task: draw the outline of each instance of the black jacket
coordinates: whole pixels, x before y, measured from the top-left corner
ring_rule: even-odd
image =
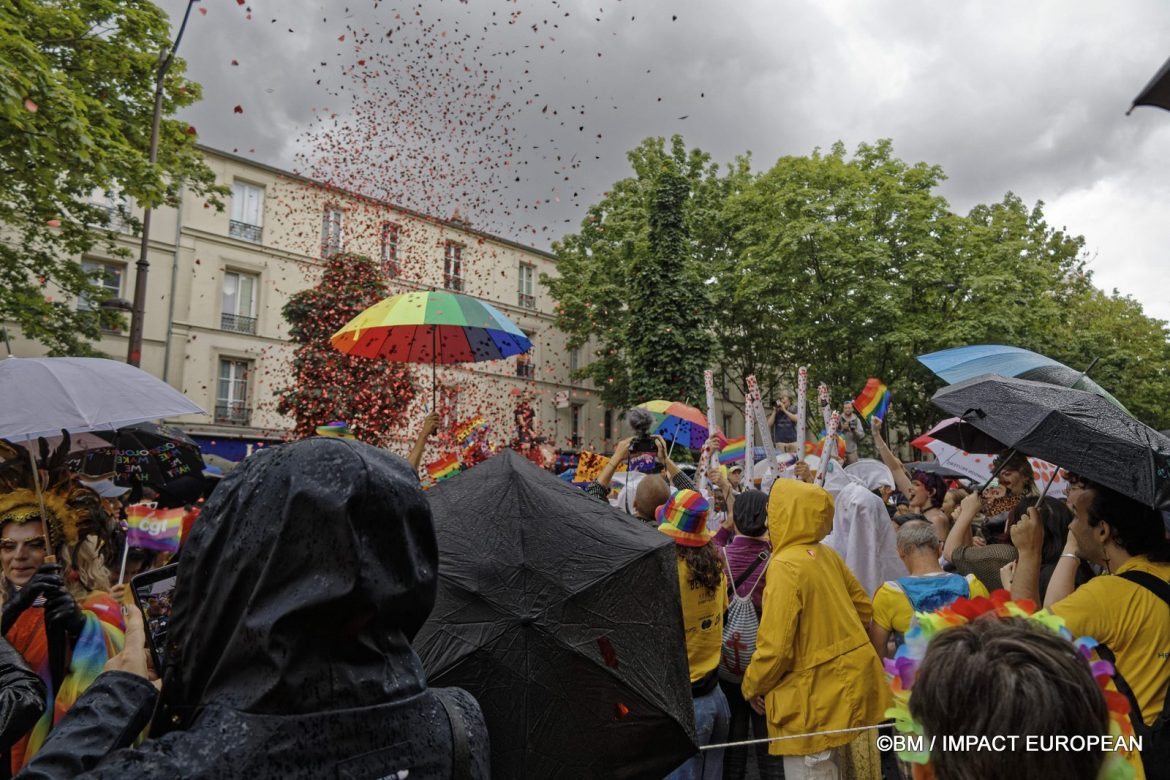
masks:
[[[44,711],[46,704],[46,687],[39,677],[29,669],[25,660],[6,640],[0,637],[0,778],[11,777],[11,764],[8,753],[9,749],[34,726]]]
[[[127,747],[156,704],[153,689],[142,680],[118,673],[103,674],[63,719],[21,777],[85,777],[411,778],[488,777],[489,750],[486,728],[475,700],[459,689],[430,690],[410,642],[434,606],[437,550],[429,508],[415,476],[403,459],[354,441],[312,439],[253,454],[217,488],[183,549],[168,636],[168,665],[151,739],[138,748]]]

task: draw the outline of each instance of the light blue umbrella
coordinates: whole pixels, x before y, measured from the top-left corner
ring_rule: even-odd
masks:
[[[1127,412],[1122,404],[1102,387],[1086,376],[1087,371],[1079,371],[1039,353],[1013,346],[991,344],[959,347],[919,356],[919,361],[950,385],[987,374],[1023,379],[1082,390],[1101,396]]]

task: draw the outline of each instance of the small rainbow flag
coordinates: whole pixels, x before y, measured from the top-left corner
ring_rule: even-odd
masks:
[[[729,439],[719,452],[718,458],[720,465],[725,465],[745,460],[745,456],[746,436],[733,439]]]
[[[884,419],[890,403],[891,395],[887,386],[877,378],[869,378],[863,391],[853,402],[854,409],[867,421],[871,421],[875,417]]]
[[[127,519],[126,542],[127,546],[174,553],[178,550],[181,536],[182,522],[186,512],[185,508],[158,509],[146,504],[137,504],[127,507]]]
[[[447,454],[436,461],[427,465],[427,471],[431,478],[436,482],[449,478],[460,472],[461,468],[457,457],[453,454]]]
[[[455,437],[458,442],[466,444],[473,440],[480,432],[485,431],[488,427],[487,421],[482,417],[477,416],[459,426],[455,432]]]

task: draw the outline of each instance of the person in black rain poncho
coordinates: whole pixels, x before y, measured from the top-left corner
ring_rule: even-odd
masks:
[[[430,510],[416,478],[402,458],[352,440],[314,438],[253,454],[222,483],[206,506],[182,552],[168,639],[167,666],[151,738],[138,747],[128,747],[150,718],[157,694],[143,677],[107,670],[62,721],[22,777],[203,777],[476,778],[489,776],[489,742],[476,700],[460,689],[428,689],[421,663],[409,644],[434,606],[438,550]]]

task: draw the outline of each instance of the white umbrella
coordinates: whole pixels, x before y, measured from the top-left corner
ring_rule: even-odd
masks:
[[[177,415],[207,413],[183,394],[148,373],[126,363],[100,358],[26,358],[10,357],[0,361],[0,437],[15,441],[58,436],[63,429],[72,433],[100,430],[111,430],[134,424]]]
[[[972,453],[925,435],[914,441],[914,446],[935,456],[939,464],[980,482],[985,482],[991,478],[993,471],[992,464],[993,456],[988,454]],[[1042,488],[1052,482],[1046,494],[1055,498],[1063,498],[1067,492],[1067,482],[1056,466],[1040,459],[1029,457],[1028,461],[1032,467],[1035,483]]]
[[[128,364],[101,358],[19,358],[11,356],[0,361],[0,438],[26,442],[42,436],[56,437],[64,430],[71,433],[113,429],[174,415],[207,413],[178,391],[144,371]],[[49,538],[39,476],[32,447],[28,447],[34,482],[39,501],[45,538]],[[55,563],[55,556],[49,554],[45,562]]]

